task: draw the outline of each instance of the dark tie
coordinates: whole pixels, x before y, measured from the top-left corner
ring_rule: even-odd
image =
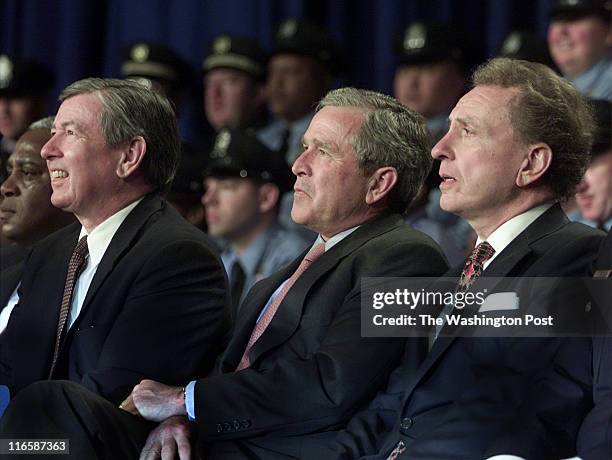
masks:
[[[294,273],[285,283],[281,290],[257,323],[253,330],[244,353],[238,366],[237,371],[241,370],[250,366],[249,353],[253,345],[263,333],[270,323],[282,301],[290,289],[297,280],[315,260],[321,256],[325,251],[325,246],[322,242],[312,248],[306,255]]]
[[[232,310],[234,314],[234,320],[237,315],[238,310],[242,293],[244,287],[246,275],[239,260],[237,258],[232,265],[230,275],[230,286],[232,302]]]
[[[282,134],[280,147],[278,151],[284,158],[285,156],[286,158],[289,147],[289,139],[291,134],[291,130],[289,128],[285,128]]]
[[[470,256],[467,260],[460,277],[458,284],[457,291],[463,292],[468,290],[477,277],[478,277],[482,274],[484,263],[495,253],[494,249],[488,242],[484,241],[475,247]]]
[[[52,377],[58,357],[62,339],[68,315],[70,310],[71,302],[76,281],[83,268],[88,254],[87,239],[87,235],[84,235],[78,242],[73,252],[69,262],[68,270],[59,314],[59,318],[55,346],[52,363],[49,373],[49,380]]]

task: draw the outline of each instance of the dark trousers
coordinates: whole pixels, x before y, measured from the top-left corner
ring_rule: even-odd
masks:
[[[36,455],[32,458],[85,459],[138,459],[149,432],[157,425],[123,411],[107,400],[76,383],[68,381],[42,381],[33,384],[19,392],[9,405],[0,422],[0,439],[69,439],[69,455]],[[24,459],[23,455],[14,456],[18,459]]]

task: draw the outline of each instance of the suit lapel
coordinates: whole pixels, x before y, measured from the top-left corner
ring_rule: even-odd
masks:
[[[152,214],[161,210],[164,206],[164,201],[156,194],[145,196],[142,202],[137,205],[122,223],[113,237],[98,266],[88,290],[82,306],[81,311],[73,325],[68,332],[67,339],[80,323],[100,288],[113,269],[116,263],[131,246],[134,239],[139,235],[142,228],[146,223]]]
[[[221,373],[234,372],[246,348],[248,341],[263,307],[277,288],[296,270],[307,251],[305,251],[300,256],[284,268],[267,278],[257,283],[252,287],[240,308],[240,312],[230,341],[224,353],[221,365]]]
[[[306,299],[316,282],[337,266],[340,261],[371,239],[396,227],[403,224],[401,217],[394,215],[389,215],[374,220],[363,225],[333,247],[312,264],[295,283],[283,300],[268,327],[251,349],[250,354],[250,360],[252,364],[266,352],[278,346],[290,338],[299,326]],[[292,271],[287,270],[281,282],[290,277],[292,273],[296,270],[305,253],[291,265]],[[264,299],[264,305],[269,298]]]
[[[521,262],[527,258],[532,252],[531,245],[540,239],[558,230],[569,222],[559,204],[555,204],[537,219],[512,241],[490,264],[483,273],[482,277],[498,277],[519,276],[523,271]],[[457,328],[454,335],[449,337],[439,337],[436,341],[424,363],[420,366],[419,371],[408,387],[404,397],[409,398],[411,393],[458,337],[462,328]],[[448,271],[445,277],[459,277],[463,268],[465,261],[459,266],[455,267]],[[487,283],[488,292],[492,292],[499,282],[494,285]],[[478,280],[476,280],[472,290],[478,290]]]

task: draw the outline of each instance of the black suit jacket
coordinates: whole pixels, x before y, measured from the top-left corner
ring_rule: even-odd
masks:
[[[415,372],[405,364],[393,373],[386,391],[377,396],[368,409],[352,419],[346,430],[339,435],[333,452],[322,453],[323,458],[363,458],[384,460],[401,438],[406,446],[406,452],[399,457],[409,459],[477,459],[484,455],[487,448],[501,433],[503,425],[523,399],[529,378],[549,363],[561,344],[563,339],[517,338],[479,338],[439,337],[421,367]],[[555,205],[536,220],[507,246],[486,269],[482,276],[507,277],[559,276],[580,275],[594,258],[604,234],[583,225],[569,222],[559,207]],[[462,268],[458,267],[450,272],[446,276],[458,276]]]
[[[229,312],[225,274],[219,259],[214,253],[205,235],[190,225],[156,193],[145,197],[126,218],[113,237],[96,271],[78,317],[65,336],[54,378],[73,380],[115,402],[120,402],[141,379],[149,378],[170,384],[183,384],[198,373],[211,368],[220,349],[228,327]],[[1,361],[11,372],[6,383],[15,392],[35,381],[47,378],[53,355],[60,306],[70,257],[78,238],[81,225],[73,224],[53,234],[35,246],[27,262],[20,289],[20,302],[13,312],[6,331],[5,344],[2,348]]]
[[[612,337],[608,336],[594,337],[593,342],[593,366],[592,370],[593,384],[593,407],[586,417],[579,431],[577,443],[577,453],[585,460],[606,460],[612,458]],[[607,314],[605,318],[608,325],[612,326],[612,262],[612,232],[609,233],[600,250],[598,259],[594,265],[594,275],[600,279],[594,280],[592,292],[593,299]],[[572,373],[568,373],[572,382],[581,382],[573,368]]]
[[[373,220],[363,225],[316,260],[296,282],[284,299],[269,326],[250,351],[251,368],[235,372],[261,310],[275,290],[296,270],[304,254],[284,269],[253,286],[242,304],[241,313],[229,344],[212,375],[197,382],[195,390],[196,419],[200,439],[209,444],[208,459],[261,458],[313,458],[310,453],[322,440],[333,437],[355,411],[372,397],[398,362],[405,343],[404,339],[362,338],[360,322],[361,296],[360,282],[362,277],[438,276],[448,267],[439,248],[429,237],[406,226],[399,215],[390,215]],[[411,339],[409,348],[410,360],[416,367],[424,355],[427,346],[421,339]]]
[[[0,309],[4,308],[13,292],[18,284],[22,274],[25,265],[25,261],[29,253],[29,249],[14,244],[10,244],[5,247],[0,248]]]

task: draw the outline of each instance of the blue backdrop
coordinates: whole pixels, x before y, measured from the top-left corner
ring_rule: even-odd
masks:
[[[547,24],[547,13],[552,0],[278,0],[0,0],[0,50],[12,56],[34,58],[48,64],[56,70],[57,80],[53,98],[70,82],[88,76],[116,77],[119,73],[122,49],[128,43],[143,39],[165,44],[173,48],[194,67],[193,88],[181,120],[181,128],[186,138],[196,140],[202,125],[198,73],[207,45],[221,31],[257,37],[265,48],[271,48],[273,28],[287,17],[309,18],[329,29],[344,51],[344,72],[339,82],[390,93],[394,64],[392,49],[392,36],[410,21],[420,19],[452,23],[461,29],[471,42],[482,49],[484,56],[493,56],[508,32],[518,28],[529,28],[545,36]]]

